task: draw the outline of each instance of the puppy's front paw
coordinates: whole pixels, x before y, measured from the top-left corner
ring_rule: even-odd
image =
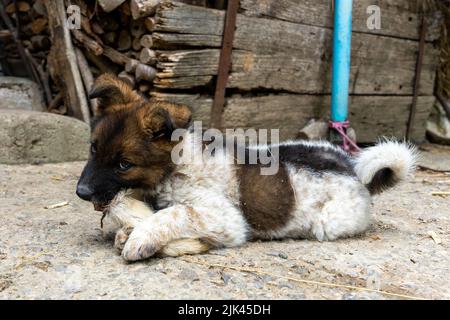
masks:
[[[125,260],[130,261],[136,261],[145,259],[150,257],[154,255],[160,248],[160,247],[156,242],[152,241],[151,236],[143,230],[135,229],[131,234],[126,242],[122,252],[122,256]]]

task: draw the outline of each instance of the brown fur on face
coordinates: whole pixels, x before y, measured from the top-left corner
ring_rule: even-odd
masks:
[[[171,142],[171,134],[174,129],[187,127],[190,122],[191,112],[187,107],[164,102],[155,102],[146,100],[125,83],[113,75],[105,74],[97,79],[90,97],[99,99],[98,115],[93,119],[91,137],[92,145],[90,158],[84,170],[79,182],[91,190],[92,194],[91,200],[103,203],[110,201],[117,192],[125,188],[137,188],[152,189],[174,170],[174,165],[171,159],[171,151],[177,142]],[[126,170],[121,164],[127,164]]]
[[[112,74],[103,74],[96,79],[94,86],[89,95],[89,99],[98,99],[98,115],[104,115],[108,113],[111,113],[132,107],[132,103],[139,103],[143,101],[143,97],[132,89],[129,85]]]

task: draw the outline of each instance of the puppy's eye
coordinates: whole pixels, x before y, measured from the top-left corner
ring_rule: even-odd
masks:
[[[124,159],[122,159],[119,163],[119,169],[122,171],[126,171],[132,167],[134,165],[128,161]]]
[[[97,150],[96,146],[93,142],[90,147],[91,154],[95,154],[97,151]]]

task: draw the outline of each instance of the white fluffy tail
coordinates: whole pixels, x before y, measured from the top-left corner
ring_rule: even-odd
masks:
[[[364,150],[357,156],[354,169],[361,182],[367,187],[371,194],[376,194],[394,186],[401,181],[407,178],[415,169],[417,156],[417,152],[414,146],[393,141],[385,141]]]

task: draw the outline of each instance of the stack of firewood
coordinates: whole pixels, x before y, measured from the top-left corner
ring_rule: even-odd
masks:
[[[77,62],[86,90],[92,85],[92,79],[105,72],[117,74],[119,78],[130,84],[134,89],[149,97],[151,92],[154,88],[154,83],[157,73],[157,54],[154,47],[153,33],[156,23],[155,15],[160,2],[159,0],[130,0],[100,1],[93,3],[81,0],[73,0],[68,3],[76,5],[80,8],[81,18],[81,29],[71,29],[73,41],[76,47]],[[207,0],[187,0],[182,2],[196,5],[207,6]],[[91,109],[95,114],[95,103],[91,101]]]
[[[32,78],[41,86],[46,101],[50,103],[53,97],[52,92],[56,92],[59,90],[50,82],[46,66],[46,61],[51,45],[51,41],[48,26],[48,21],[45,7],[42,1],[15,1],[5,5],[1,8],[0,31],[0,41],[3,48],[1,56],[2,71],[6,74],[16,76],[28,76]],[[56,108],[52,108],[54,112],[65,112]]]
[[[99,1],[98,4],[102,9],[96,5],[87,3],[80,0],[76,0],[71,2],[81,7],[82,18],[81,30],[72,30],[72,34],[75,40],[75,44],[82,50],[95,75],[105,72],[117,73],[119,77],[141,92],[147,94],[152,88],[157,72],[157,54],[154,49],[154,39],[152,34],[155,29],[156,23],[155,15],[160,2],[159,0],[137,0],[125,1],[121,0],[111,1]],[[207,6],[207,0],[186,0],[181,2],[202,6]]]
[[[157,72],[156,67],[157,61],[153,43],[152,33],[155,25],[155,14],[160,0],[109,0],[87,1],[82,0],[48,1],[39,0],[15,1],[9,0],[2,9],[8,21],[0,20],[0,39],[4,46],[2,61],[2,68],[7,75],[32,77],[40,86],[45,96],[49,111],[71,115],[87,121],[96,111],[95,101],[88,101],[87,96],[95,78],[102,73],[113,73],[142,93],[149,96]],[[185,0],[184,3],[202,6],[223,6],[223,1]],[[76,24],[78,18],[80,28],[68,28],[70,22]]]
[[[16,15],[14,3],[11,3],[5,7],[5,10],[10,19],[13,21],[19,20],[21,24],[21,35],[20,35],[23,45],[36,59],[39,64],[45,59],[48,54],[51,44],[48,31],[48,21],[45,13],[45,9],[39,1],[33,4],[31,2],[21,1],[16,4],[19,11],[18,16]],[[4,29],[2,31],[4,43],[4,51],[6,55],[6,59],[10,62],[11,67],[20,68],[20,56],[18,52],[17,45],[12,38],[11,31]],[[24,72],[19,70],[19,73]]]
[[[87,70],[80,66],[82,72],[92,72],[94,76],[106,72],[116,73],[122,79],[141,92],[146,93],[151,89],[156,72],[155,65],[156,65],[155,52],[151,49],[153,44],[151,34],[154,23],[154,18],[145,15],[136,8],[130,6],[130,2],[117,1],[123,3],[116,8],[112,6],[115,1],[101,2],[98,4],[106,3],[104,11],[92,4],[88,4],[81,1],[72,1],[81,7],[81,29],[71,29],[75,45],[82,51],[78,53],[84,56],[89,65]],[[148,14],[154,13],[155,6],[145,8]],[[136,5],[143,1],[131,1]],[[105,13],[105,9],[111,11]]]

